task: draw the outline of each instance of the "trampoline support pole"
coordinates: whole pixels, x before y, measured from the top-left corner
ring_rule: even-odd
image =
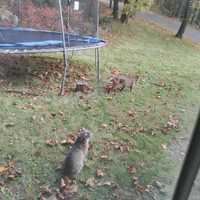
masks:
[[[59,7],[60,17],[61,23],[62,35],[63,47],[63,51],[64,67],[64,73],[62,83],[61,82],[60,95],[63,96],[64,94],[64,89],[67,78],[68,63],[67,56],[67,51],[66,44],[65,35],[64,24],[62,10],[62,4],[61,0],[59,0]]]
[[[99,89],[100,75],[100,52],[99,48],[95,48],[95,62],[96,70],[97,82],[97,86]],[[99,17],[100,19],[99,13],[100,3],[99,5],[99,0],[97,2],[97,11],[96,9],[97,15],[96,30],[96,35],[98,38],[99,34]]]
[[[95,60],[96,74],[97,78],[96,76],[97,80],[98,85],[99,84],[100,78],[100,57],[99,48],[95,48]]]

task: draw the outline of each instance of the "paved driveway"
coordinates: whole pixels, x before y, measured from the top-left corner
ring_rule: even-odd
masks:
[[[158,14],[151,12],[142,12],[137,14],[137,18],[140,18],[148,22],[150,22],[160,26],[161,27],[166,29],[170,31],[175,34],[178,30],[181,24],[179,20],[173,18],[165,17],[167,16],[162,16]],[[188,24],[186,31],[183,37],[191,40],[195,43],[200,43],[200,31],[198,30],[197,30],[189,25]]]

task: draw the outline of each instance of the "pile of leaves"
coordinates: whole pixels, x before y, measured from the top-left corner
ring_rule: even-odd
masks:
[[[10,57],[3,55],[5,56],[0,56],[0,75],[1,85],[7,90],[9,90],[9,93],[14,93],[17,95],[32,94],[36,94],[40,95],[47,94],[43,91],[54,91],[58,93],[64,70],[63,59],[47,57],[31,56],[14,56]],[[75,89],[76,85],[76,80],[90,80],[87,79],[90,67],[89,65],[80,63],[77,61],[69,61],[68,75],[66,91],[71,91]],[[19,80],[23,82],[24,86],[24,91],[18,92],[14,92],[14,88],[10,87],[14,81],[19,81]],[[33,80],[36,80],[40,86],[33,84]]]

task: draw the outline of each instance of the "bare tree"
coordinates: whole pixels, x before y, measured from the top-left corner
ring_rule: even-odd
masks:
[[[126,12],[122,12],[121,18],[120,19],[122,23],[128,23],[128,17],[129,17]],[[124,8],[128,3],[129,5],[129,0],[124,0]]]
[[[112,8],[113,2],[113,0],[109,0],[109,7]]]
[[[119,0],[113,0],[113,17],[114,19],[118,19],[119,3]]]
[[[189,21],[190,16],[192,11],[192,8],[193,0],[186,0],[186,4],[183,17],[181,25],[176,35],[175,35],[176,37],[181,39],[182,38],[185,31],[188,23]]]

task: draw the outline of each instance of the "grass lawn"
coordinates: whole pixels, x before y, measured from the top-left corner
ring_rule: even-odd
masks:
[[[176,39],[163,31],[139,21],[131,21],[129,25],[114,24],[112,33],[102,32],[102,37],[109,39],[109,45],[101,51],[102,55],[101,66],[102,81],[107,79],[113,69],[117,68],[120,72],[139,75],[140,79],[133,91],[125,90],[116,94],[106,95],[102,90],[93,92],[80,98],[76,94],[71,93],[63,97],[57,96],[60,77],[59,73],[46,81],[34,76],[22,77],[18,79],[1,82],[0,105],[0,166],[13,161],[16,168],[21,170],[21,176],[7,178],[6,175],[0,177],[0,199],[11,200],[30,200],[39,198],[40,186],[58,187],[59,173],[55,170],[63,160],[69,145],[65,146],[59,144],[49,147],[45,142],[50,139],[60,141],[75,133],[82,127],[90,129],[93,133],[92,144],[86,165],[78,180],[79,192],[75,194],[74,199],[89,199],[94,200],[117,199],[130,200],[139,195],[137,191],[141,191],[160,177],[166,177],[171,173],[173,164],[168,161],[166,154],[166,149],[172,138],[181,133],[183,129],[187,126],[188,114],[199,103],[200,93],[200,50],[189,43]],[[71,62],[76,66],[80,66],[91,80],[91,84],[95,87],[95,70],[93,64],[93,52],[87,52],[83,54],[79,54],[73,57]],[[14,90],[28,89],[41,95],[34,97],[4,92],[8,88]],[[164,128],[170,120],[170,115],[172,122],[178,118],[178,128],[171,128],[163,133]],[[86,186],[86,181],[94,176],[96,181],[93,187]],[[105,175],[100,178],[96,177],[96,169],[102,170]],[[25,65],[32,67],[31,57]],[[133,179],[139,179],[137,184],[133,184]],[[59,61],[58,54],[54,60]],[[44,66],[43,71],[47,73]]]

